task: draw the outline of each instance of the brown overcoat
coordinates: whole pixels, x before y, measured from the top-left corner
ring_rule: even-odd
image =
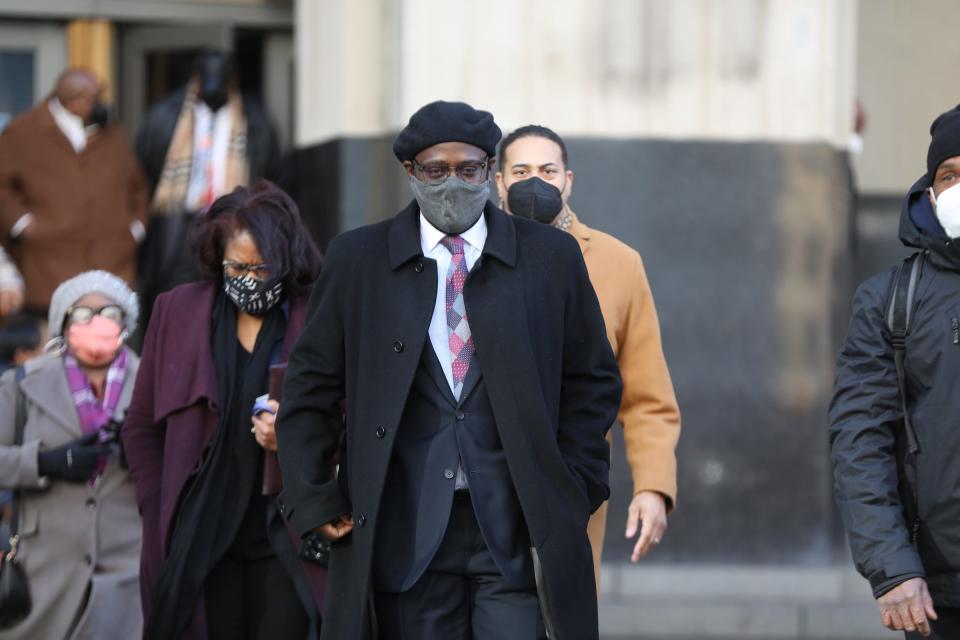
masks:
[[[13,120],[0,136],[0,240],[7,246],[25,281],[27,308],[46,309],[55,287],[67,279],[87,270],[103,269],[121,277],[132,286],[136,273],[137,243],[131,231],[133,221],[138,220],[147,226],[147,191],[145,179],[121,126],[109,123],[90,136],[84,150],[78,154],[61,131],[45,102]],[[16,241],[9,236],[13,225],[26,213],[33,214],[33,223]]]
[[[634,250],[614,237],[584,225],[571,210],[572,224],[568,230],[578,241],[604,317],[608,339],[619,364],[623,385],[623,395],[617,421],[623,425],[627,459],[631,470],[634,494],[646,490],[657,491],[666,497],[668,511],[674,507],[677,493],[675,452],[680,432],[680,414],[661,344],[659,322],[653,298],[640,255]],[[607,509],[605,504],[591,516],[588,532],[594,553],[595,569],[598,580]]]

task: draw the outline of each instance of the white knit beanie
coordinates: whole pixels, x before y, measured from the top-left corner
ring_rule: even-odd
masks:
[[[101,270],[94,270],[82,273],[61,283],[54,292],[49,306],[49,336],[54,338],[62,335],[65,316],[69,307],[82,297],[88,294],[96,293],[106,296],[125,310],[125,329],[130,335],[136,330],[139,313],[139,303],[137,294],[131,290],[123,280],[111,273]]]

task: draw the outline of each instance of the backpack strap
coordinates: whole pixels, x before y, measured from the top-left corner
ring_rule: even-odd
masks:
[[[916,290],[921,275],[926,251],[920,251],[906,258],[898,268],[892,283],[886,317],[886,324],[894,351],[894,357],[903,417],[904,429],[910,454],[915,455],[919,449],[917,440],[907,408],[905,373],[904,368],[906,340],[911,331]]]
[[[15,434],[14,443],[17,447],[23,444],[24,432],[26,420],[26,401],[20,384],[25,376],[25,369],[22,364],[16,367],[14,382],[16,398],[15,413]],[[13,491],[11,510],[11,518],[9,526],[12,543],[17,536],[19,528],[20,511],[23,498],[23,489],[19,487]]]

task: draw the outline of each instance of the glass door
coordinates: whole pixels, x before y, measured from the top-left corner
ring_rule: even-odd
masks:
[[[63,28],[56,25],[33,24],[10,21],[0,21],[0,132],[17,115],[29,109],[51,92],[58,75],[66,65],[65,33]]]

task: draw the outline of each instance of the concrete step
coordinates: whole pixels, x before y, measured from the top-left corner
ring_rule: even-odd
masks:
[[[881,626],[877,608],[866,582],[849,567],[741,566],[643,566],[605,565],[602,574],[602,596],[600,610],[601,636],[607,640],[688,639],[736,639],[880,640],[903,639],[902,633],[892,633]]]

